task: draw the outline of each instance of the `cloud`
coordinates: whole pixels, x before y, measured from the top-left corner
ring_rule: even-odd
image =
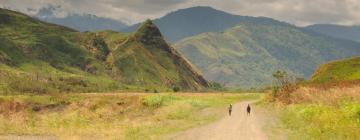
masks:
[[[360,1],[356,0],[0,0],[0,7],[8,7],[32,14],[36,11],[35,9],[39,9],[50,4],[55,5],[61,5],[61,13],[85,13],[94,14],[99,16],[108,17],[124,21],[130,23],[134,23],[139,22],[148,18],[157,18],[162,16],[171,11],[184,8],[196,6],[209,6],[234,14],[252,16],[265,16],[292,23],[300,26],[317,23],[327,23],[353,25],[356,24],[360,25]]]

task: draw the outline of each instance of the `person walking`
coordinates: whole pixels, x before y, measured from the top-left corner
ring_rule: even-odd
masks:
[[[228,109],[229,113],[229,116],[231,116],[232,110],[232,104],[230,104]]]
[[[247,115],[250,115],[251,109],[250,105],[248,104],[246,111],[247,109]]]

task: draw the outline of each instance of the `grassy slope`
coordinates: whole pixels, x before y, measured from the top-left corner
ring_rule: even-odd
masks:
[[[137,82],[141,85],[161,85],[168,87],[173,85],[188,89],[200,89],[207,84],[205,80],[193,70],[191,66],[170,46],[166,43],[157,27],[149,20],[147,20],[123,45],[113,52],[113,59],[115,60],[114,64],[115,63],[122,73],[126,73],[123,77],[126,81],[124,82],[129,82],[133,83]],[[135,76],[138,78],[132,78],[129,76]],[[139,81],[128,81],[136,79]],[[126,54],[122,53],[124,52],[129,52]]]
[[[207,86],[207,82],[190,67],[183,65],[183,59],[177,55],[175,51],[159,51],[155,48],[162,47],[172,48],[164,42],[151,44],[153,49],[148,49],[150,45],[142,43],[140,40],[134,39],[134,34],[145,33],[139,29],[138,33],[124,34],[110,31],[96,32],[76,32],[70,29],[64,27],[42,22],[17,12],[1,9],[0,14],[1,21],[0,22],[0,75],[2,75],[0,82],[0,94],[16,92],[25,93],[71,92],[92,92],[120,90],[142,90],[147,89],[152,90],[156,88],[163,90],[169,90],[173,86],[177,86],[184,90],[197,90],[202,89]],[[163,40],[159,31],[156,39]],[[155,36],[146,34],[143,35],[151,39]],[[152,30],[158,30],[155,26]],[[147,25],[142,27],[146,29]]]
[[[353,56],[360,54],[360,49],[357,43],[333,39],[302,30],[298,28],[288,25],[250,24],[244,23],[219,33],[206,33],[191,37],[185,39],[176,43],[176,48],[196,66],[200,69],[206,78],[232,87],[256,87],[265,84],[270,84],[272,77],[272,73],[277,70],[284,70],[301,77],[309,77],[318,65],[330,60]]]
[[[335,61],[324,64],[319,67],[311,78],[311,82],[322,83],[338,81],[344,81],[359,80],[360,78],[360,57],[358,57],[354,58]]]
[[[115,94],[103,95],[71,94],[73,95],[31,96],[6,96],[0,97],[0,134],[30,135],[53,136],[63,139],[82,139],[86,138],[105,139],[123,139],[136,140],[159,139],[173,133],[211,122],[224,115],[224,107],[231,103],[243,100],[256,99],[260,95],[254,94],[155,94],[143,94],[139,95],[133,94]]]
[[[305,87],[302,87],[289,95],[293,103],[288,105],[272,106],[275,111],[278,115],[286,129],[288,129],[288,139],[293,140],[298,140],[302,139],[311,140],[327,139],[338,140],[356,140],[360,138],[360,116],[360,97],[359,93],[360,89],[357,85],[352,87],[340,88],[334,87],[330,89]],[[268,107],[272,105],[267,104]]]
[[[350,84],[345,84],[349,81],[360,79],[360,58],[358,57],[347,59],[334,61],[321,65],[313,75],[310,83],[316,83],[317,86],[300,87],[290,94],[289,100],[291,101],[291,104],[281,106],[278,113],[285,127],[290,130],[289,133],[289,139],[293,139],[295,140],[300,139],[315,140],[322,139],[345,140],[356,140],[360,138],[360,89],[357,82]],[[335,84],[331,86],[327,85],[335,82],[340,84]]]

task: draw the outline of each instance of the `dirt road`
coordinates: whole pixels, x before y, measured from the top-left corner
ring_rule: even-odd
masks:
[[[265,123],[264,122],[265,119],[257,112],[256,108],[253,107],[252,111],[250,116],[247,116],[246,111],[246,107],[249,103],[251,105],[255,101],[244,101],[246,102],[241,102],[234,105],[232,115],[223,117],[222,119],[218,121],[208,125],[196,128],[185,131],[178,134],[172,139],[177,140],[266,140],[268,139],[266,135],[263,131],[262,128]]]

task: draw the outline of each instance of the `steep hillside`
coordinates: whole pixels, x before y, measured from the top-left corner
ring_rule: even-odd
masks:
[[[308,29],[325,35],[337,38],[345,39],[355,41],[360,42],[360,26],[346,26],[327,24],[314,24],[316,25],[311,25],[306,27],[306,29]]]
[[[312,82],[321,83],[332,82],[341,81],[345,81],[360,80],[360,57],[356,57],[354,58],[346,59],[342,60],[334,61],[321,65],[312,76],[311,79]]]
[[[351,41],[339,40],[316,34],[293,26],[257,24],[251,23],[243,23],[222,32],[203,33],[199,35],[183,39],[175,44],[176,48],[180,52],[190,61],[201,70],[204,75],[208,80],[215,81],[230,87],[244,87],[242,88],[257,87],[263,85],[270,85],[272,78],[272,73],[277,70],[284,70],[296,76],[308,78],[313,72],[318,65],[330,60],[360,55],[360,44]]]
[[[123,29],[127,28],[127,25],[123,22],[108,18],[100,17],[94,15],[88,14],[69,14],[65,16],[61,17],[57,17],[56,14],[57,10],[59,10],[58,7],[49,5],[48,7],[44,7],[40,9],[36,15],[33,15],[37,18],[43,21],[56,24],[66,26],[75,29],[79,31],[93,31],[108,30],[119,31]]]
[[[199,90],[207,87],[207,82],[196,72],[192,68],[176,51],[165,42],[156,26],[150,21],[145,22],[136,33],[124,34],[110,31],[96,32],[77,32],[68,28],[43,22],[20,13],[3,9],[0,9],[0,72],[1,77],[0,82],[0,93],[11,93],[15,92],[26,93],[71,92],[88,92],[122,90],[136,90],[140,91],[149,90],[169,90],[173,87],[179,87],[183,90]]]
[[[150,20],[146,20],[142,25],[135,33],[131,35],[123,42],[112,51],[110,63],[115,66],[116,74],[119,74],[123,83],[129,84],[148,85],[157,86],[161,85],[170,87],[173,86],[179,86],[186,89],[194,89],[192,90],[200,89],[207,85],[207,83],[191,66],[177,51],[166,43],[157,27]]]
[[[163,34],[166,40],[171,42],[175,42],[184,38],[206,32],[215,32],[222,31],[225,29],[232,27],[237,24],[241,22],[253,22],[265,24],[286,24],[269,18],[259,17],[260,18],[243,16],[234,15],[208,7],[191,7],[193,8],[188,8],[175,11],[168,14],[163,17],[154,20],[154,22],[159,28]],[[141,24],[136,24],[124,30],[124,31],[129,32],[135,31]]]

